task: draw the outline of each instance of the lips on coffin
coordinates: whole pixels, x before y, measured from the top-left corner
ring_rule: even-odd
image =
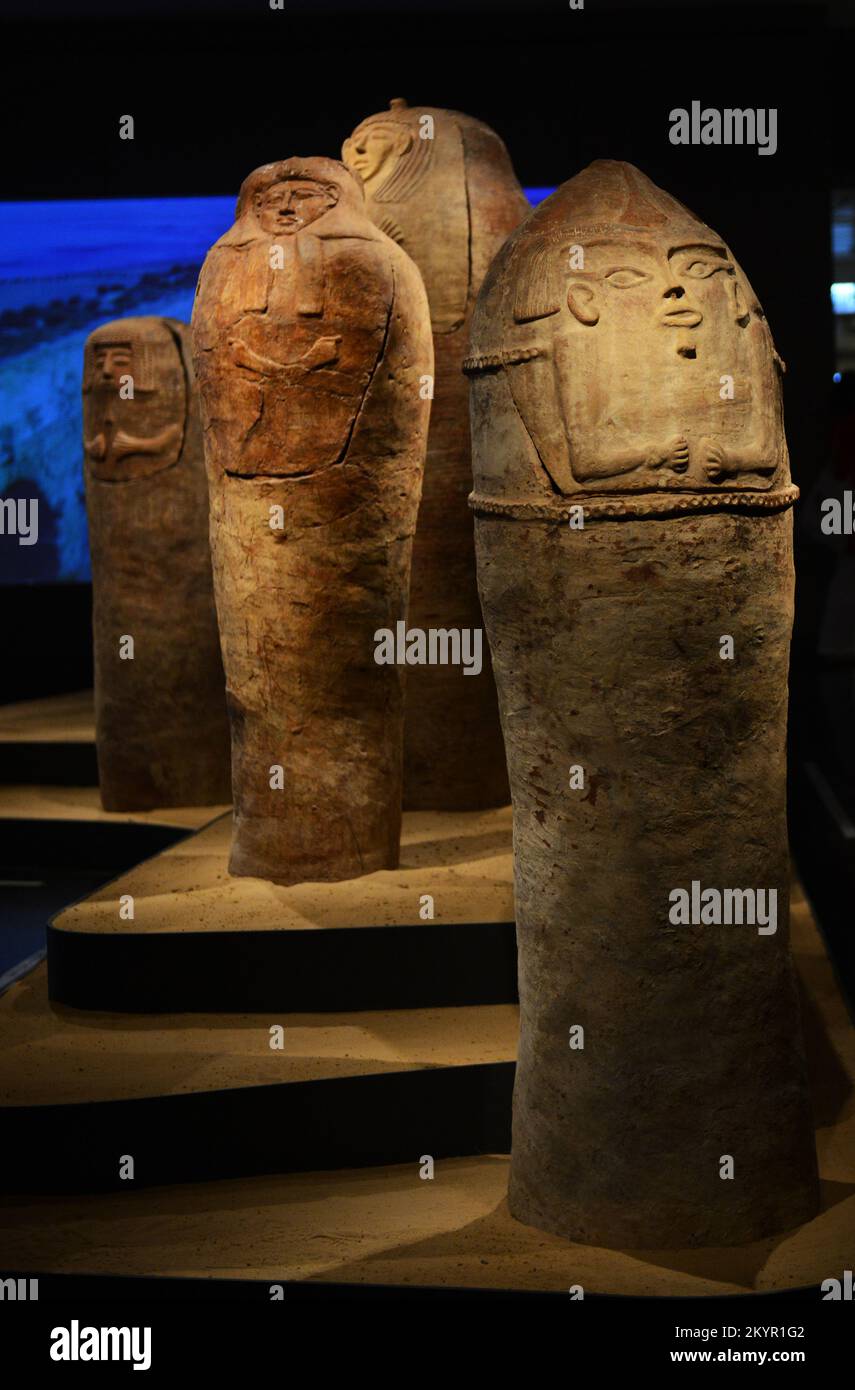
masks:
[[[479,286],[493,255],[530,209],[501,140],[487,126],[462,113],[425,106],[410,107],[401,99],[393,99],[389,110],[363,119],[343,145],[343,159],[363,179],[367,215],[409,254],[421,271],[430,304],[436,368],[423,492],[414,542],[408,620],[413,630],[483,628],[475,570],[473,525],[466,498],[472,484],[467,385],[460,368],[468,350],[470,320]],[[463,810],[507,804],[509,794],[494,679],[488,657],[480,674],[464,678],[460,665],[422,665],[408,670],[406,688],[404,806],[410,809]]]
[[[513,800],[521,1034],[514,1103],[510,1206],[517,1218],[582,1242],[617,1247],[736,1244],[796,1226],[818,1210],[816,1160],[786,913],[789,879],[785,808],[787,673],[793,597],[792,502],[777,356],[763,313],[740,267],[719,237],[632,166],[599,160],[548,198],[508,240],[485,278],[473,322],[470,376],[479,583],[501,706]],[[750,887],[778,895],[778,930],[764,936],[747,925],[673,926],[670,893],[700,880],[719,889]],[[732,638],[734,660],[722,660],[724,634]],[[576,1025],[583,1029],[583,1047],[569,1045]]]
[[[420,377],[434,371],[427,300],[416,270],[404,253],[373,226],[364,213],[360,183],[342,164],[321,158],[284,160],[254,171],[241,188],[235,225],[210,250],[200,278],[193,318],[194,350],[201,390],[211,505],[211,546],[231,724],[235,815],[230,872],[286,882],[342,879],[397,865],[401,817],[403,677],[401,668],[374,663],[374,633],[404,618],[430,404],[420,393]]]
[[[184,325],[172,320],[144,316],[107,323],[91,333],[84,350],[84,432],[85,478],[93,584],[96,738],[101,796],[105,809],[139,811],[164,806],[227,804],[230,799],[229,745],[224,682],[214,606],[208,534],[208,506],[197,398]]]

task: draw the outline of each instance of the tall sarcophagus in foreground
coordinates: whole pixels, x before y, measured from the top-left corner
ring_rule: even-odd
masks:
[[[513,798],[522,1031],[514,1101],[510,1209],[521,1220],[585,1243],[640,1247],[736,1244],[796,1226],[817,1210],[817,1172],[798,1006],[788,941],[789,872],[785,806],[787,672],[793,606],[792,487],[783,426],[779,360],[757,296],[723,240],[632,166],[603,160],[591,165],[536,209],[496,258],[483,285],[474,320],[470,378],[479,585],[498,686]]]
[[[404,253],[366,218],[360,182],[341,163],[321,158],[293,158],[256,169],[241,188],[235,225],[211,249],[201,272],[193,318],[194,352],[201,393],[211,504],[211,547],[231,724],[235,817],[230,872],[283,882],[342,879],[397,865],[400,838],[403,729],[403,666],[377,662],[377,635],[405,619],[412,539],[420,495],[430,404],[420,385],[433,369],[428,303],[417,270]]]

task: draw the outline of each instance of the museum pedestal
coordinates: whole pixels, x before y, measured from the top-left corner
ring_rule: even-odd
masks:
[[[259,879],[228,876],[231,818],[227,815],[153,859],[147,861],[57,916],[47,932],[51,1000],[81,1008],[136,1011],[206,1011],[403,1009],[505,1003],[517,999],[509,807],[482,813],[405,813],[400,867],[341,882],[281,886]],[[133,920],[120,917],[121,902],[133,898]]]
[[[159,1082],[170,1075],[175,1113],[207,1082],[219,1097],[239,1080],[245,1091],[278,1066],[310,1072],[310,1047],[269,1054],[259,1020],[204,1020],[105,1020],[64,1010],[48,1025],[43,980],[30,976],[0,1003],[5,1106],[23,1086],[44,1105],[52,1094],[51,1059],[60,1067],[59,1039],[78,1033],[77,1058],[91,1054],[49,1144],[46,1121],[45,1150],[53,1153],[52,1194],[0,1198],[0,1238],[8,1273],[39,1277],[44,1296],[62,1296],[72,1288],[89,1296],[141,1297],[135,1277],[144,1276],[167,1297],[270,1299],[270,1283],[312,1285],[316,1296],[434,1290],[523,1291],[566,1298],[571,1285],[582,1285],[586,1296],[698,1297],[736,1295],[772,1295],[807,1289],[816,1299],[820,1282],[850,1267],[855,1231],[855,1123],[851,1101],[855,1078],[855,1036],[808,905],[796,889],[793,904],[793,945],[802,991],[822,1188],[822,1210],[810,1223],[775,1237],[728,1249],[609,1250],[575,1244],[516,1222],[506,1209],[508,1158],[499,1151],[441,1157],[451,1121],[460,1124],[464,1096],[446,1091],[445,1134],[436,1127],[438,1110],[422,1112],[415,1094],[425,1065],[388,1070],[392,1016],[362,1015],[355,1020],[302,1020],[332,1045],[324,1060],[316,1046],[311,1067],[329,1069],[321,1085],[331,1085],[336,1030],[351,1084],[365,1085],[365,1061],[373,1047],[373,1080],[394,1074],[413,1091],[398,1119],[411,1144],[409,1156],[329,1169],[204,1182],[207,1134],[197,1140],[195,1182],[145,1189],[140,1163],[136,1180],[110,1193],[55,1195],[65,1147],[76,1147],[83,1157],[94,1108],[125,1087],[125,1116],[139,1108],[138,1135]],[[512,1009],[434,1010],[415,1049],[424,1065],[443,1061],[436,1075],[478,1067],[487,1072],[513,1037]],[[333,1133],[339,1112],[318,1107],[310,1121],[319,1142],[323,1135],[330,1161],[369,1126],[360,1107],[351,1132],[342,1138]],[[144,1077],[127,1068],[129,1039],[149,1069]],[[121,1124],[111,1135],[110,1161],[128,1151]],[[475,1038],[472,1022],[492,1017],[496,1031]],[[360,1059],[345,1030],[363,1028]],[[433,1179],[420,1177],[428,1153],[436,1159]],[[93,1171],[106,1160],[89,1145]],[[303,1080],[265,1087],[275,1092]],[[76,1064],[69,1057],[63,1086]]]
[[[45,1296],[139,1297],[138,1275],[165,1297],[269,1298],[271,1281],[333,1295],[382,1296],[400,1290],[522,1291],[565,1298],[571,1285],[582,1284],[586,1297],[758,1295],[809,1289],[850,1266],[855,1229],[855,1036],[810,908],[796,885],[792,910],[793,947],[801,991],[822,1187],[822,1209],[815,1219],[777,1237],[727,1249],[610,1250],[572,1243],[514,1221],[506,1203],[511,1093],[518,1029],[511,979],[502,982],[503,930],[511,944],[508,812],[461,817],[407,816],[401,869],[343,885],[277,886],[223,877],[228,828],[220,819],[66,910],[51,935],[85,940],[93,954],[113,942],[186,951],[183,967],[214,940],[227,941],[237,981],[243,944],[256,935],[312,943],[317,997],[325,979],[341,991],[347,981],[330,963],[349,940],[389,962],[382,988],[399,992],[384,1008],[334,1005],[297,1010],[280,1003],[241,1013],[160,1012],[158,1017],[74,1009],[49,998],[44,965],[0,997],[0,1118],[14,1139],[1,1157],[0,1236],[5,1274],[40,1278]],[[408,977],[395,946],[408,930],[420,932],[421,961],[435,960],[434,983],[452,932],[477,938],[482,968],[502,997],[492,1003],[407,1007],[402,994],[421,986],[418,964]],[[98,989],[118,996],[138,969],[133,959],[100,970]],[[130,884],[136,895],[136,921],[118,923],[117,895]],[[174,997],[194,983],[163,955],[161,965]],[[417,905],[433,892],[437,917],[421,923]],[[118,1176],[124,1155],[134,1158],[133,1180]],[[349,986],[371,988],[370,971]],[[282,967],[281,998],[292,988]]]
[[[134,1156],[134,1188],[172,1182],[199,1182],[218,1177],[404,1161],[423,1152],[428,1135],[433,1158],[507,1148],[517,1028],[516,1008],[512,1005],[347,1014],[163,1015],[150,1019],[49,1007],[43,965],[0,999],[4,1043],[0,1071],[0,1116],[15,1140],[0,1156],[0,1183],[4,1190],[57,1191],[124,1189],[118,1162],[123,1153]]]

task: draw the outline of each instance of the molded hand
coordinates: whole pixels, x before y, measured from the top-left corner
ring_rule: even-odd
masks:
[[[336,362],[338,358],[338,346],[341,341],[341,335],[328,335],[320,338],[305,352],[300,360],[301,364],[309,370]]]

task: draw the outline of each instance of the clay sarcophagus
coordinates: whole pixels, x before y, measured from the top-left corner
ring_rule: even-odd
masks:
[[[103,807],[115,811],[230,802],[229,742],[224,679],[215,614],[208,535],[208,501],[197,397],[185,325],[169,318],[126,318],[99,327],[88,337],[84,351],[83,411],[86,495],[93,585],[96,739]]]
[[[212,247],[201,273],[193,318],[194,352],[201,393],[211,502],[211,545],[231,725],[235,820],[230,871],[282,882],[341,879],[397,865],[400,833],[403,718],[403,667],[376,662],[376,634],[405,618],[411,547],[420,493],[430,405],[419,389],[421,378],[434,370],[425,292],[413,263],[365,215],[360,182],[336,160],[293,158],[256,169],[241,188],[235,225]]]
[[[422,499],[414,542],[408,624],[412,632],[482,633],[482,620],[476,582],[472,518],[466,501],[472,484],[467,387],[460,368],[468,350],[471,315],[480,284],[495,253],[529,210],[502,141],[485,124],[459,113],[428,107],[411,107],[396,98],[388,111],[364,119],[343,146],[343,158],[364,180],[368,216],[409,254],[421,271],[430,304],[435,356],[435,383]],[[466,667],[449,662],[414,666],[408,671],[406,695],[404,805],[412,809],[474,809],[507,803],[509,793],[495,688],[487,645],[482,643],[482,658]]]
[[[782,418],[779,357],[752,287],[722,239],[630,165],[602,160],[570,180],[532,214],[495,259],[478,300],[469,362],[479,585],[500,697],[514,808],[515,876],[522,1028],[515,1090],[510,1205],[518,1219],[585,1243],[640,1247],[734,1244],[793,1227],[817,1211],[817,1174],[798,1007],[788,943],[789,874],[785,810],[785,745],[788,657],[793,603],[792,488]]]

